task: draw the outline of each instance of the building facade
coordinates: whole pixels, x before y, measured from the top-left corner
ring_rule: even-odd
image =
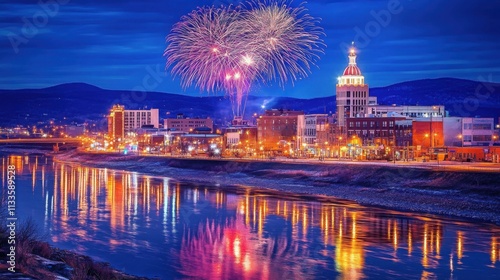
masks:
[[[299,117],[304,117],[304,112],[300,111],[282,110],[272,109],[274,110],[268,110],[262,115],[261,115],[257,121],[258,138],[259,144],[264,151],[277,151],[294,150],[297,148],[298,140],[300,134],[298,134],[299,130]]]
[[[224,138],[224,147],[227,149],[239,149],[244,151],[247,153],[253,153],[257,151],[259,147],[257,140],[257,126],[239,126],[237,127],[228,127],[223,130]]]
[[[69,137],[77,137],[82,135],[85,134],[85,126],[83,125],[69,125],[65,126],[65,135],[67,135]]]
[[[389,147],[396,146],[403,147],[412,145],[412,121],[404,117],[399,116],[397,117],[378,117],[356,118],[351,118],[347,119],[347,139],[358,138],[360,139],[362,145],[367,146],[378,146]]]
[[[124,138],[125,134],[124,117],[124,113],[125,111],[123,106],[119,105],[114,105],[111,110],[110,113],[107,118],[108,120],[108,136],[112,139],[116,141],[122,141]]]
[[[133,132],[138,129],[145,125],[151,125],[155,128],[159,128],[159,109],[151,109],[149,110],[124,110],[124,127],[125,133]]]
[[[186,133],[190,133],[195,129],[201,127],[209,127],[213,132],[213,120],[209,118],[185,118],[182,114],[178,114],[176,119],[164,119],[164,128],[172,130],[181,131]]]
[[[367,116],[382,117],[386,116],[391,113],[395,113],[412,119],[417,118],[421,118],[440,117],[445,117],[446,115],[445,107],[443,105],[423,106],[407,106],[385,105],[369,105],[366,110]]]
[[[475,146],[466,146],[464,147],[452,147],[447,150],[448,155],[448,159],[454,161],[468,162],[473,161],[483,161],[496,163],[500,163],[500,147],[496,146],[483,147]]]
[[[317,141],[318,129],[325,131],[325,126],[328,121],[328,114],[310,114],[308,115],[304,115],[304,127],[303,132],[301,136],[303,138],[303,142],[309,146],[314,145]]]
[[[342,130],[346,125],[346,119],[364,115],[366,112],[366,106],[368,106],[370,102],[369,93],[369,87],[365,82],[360,70],[357,65],[356,60],[356,53],[353,47],[348,55],[349,63],[345,69],[342,76],[338,78],[338,82],[336,86],[336,97],[338,124]]]
[[[414,146],[416,146],[422,150],[438,147],[442,147],[445,145],[444,141],[443,118],[436,118],[431,121],[428,117],[423,119],[419,119],[413,120],[412,125],[412,141]]]
[[[443,119],[444,123],[445,146],[492,146],[495,141],[495,135],[494,118],[471,118],[449,117]]]

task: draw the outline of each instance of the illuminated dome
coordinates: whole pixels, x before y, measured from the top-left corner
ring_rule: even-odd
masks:
[[[349,63],[347,67],[345,69],[342,76],[338,78],[338,84],[339,86],[348,85],[353,85],[357,86],[360,85],[364,85],[364,78],[362,75],[361,71],[358,67],[356,63],[356,52],[354,46],[349,50],[348,60],[349,58]]]
[[[348,65],[345,69],[343,73],[344,76],[350,75],[355,76],[360,76],[362,75],[360,69],[355,65]]]

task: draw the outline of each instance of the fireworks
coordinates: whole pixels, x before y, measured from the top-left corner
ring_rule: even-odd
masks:
[[[180,77],[183,88],[193,85],[203,91],[212,92],[223,91],[231,97],[235,119],[243,117],[246,98],[252,84],[259,81],[265,82],[275,80],[283,86],[289,81],[294,81],[301,77],[306,77],[312,65],[322,51],[323,41],[321,40],[322,30],[317,24],[318,20],[310,16],[302,5],[297,8],[288,7],[286,1],[278,2],[270,0],[261,0],[244,5],[215,8],[216,7],[202,7],[181,18],[167,37],[168,46],[164,54],[167,58],[167,68],[171,68],[172,75]]]

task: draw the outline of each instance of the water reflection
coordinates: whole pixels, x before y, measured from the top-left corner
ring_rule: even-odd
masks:
[[[145,176],[135,173],[54,163],[47,157],[10,156],[2,159],[2,170],[6,171],[6,164],[13,164],[20,175],[18,179],[20,212],[35,217],[41,224],[56,246],[73,249],[110,262],[116,267],[138,275],[181,278],[188,277],[211,279],[229,278],[262,279],[291,279],[320,278],[357,279],[394,276],[399,278],[418,277],[423,279],[471,277],[492,278],[499,276],[499,228],[492,225],[482,225],[425,217],[337,202],[319,202],[302,200],[278,193],[266,194],[247,188],[222,189],[214,187],[184,185],[169,178]],[[3,171],[2,181],[5,191],[6,179]]]

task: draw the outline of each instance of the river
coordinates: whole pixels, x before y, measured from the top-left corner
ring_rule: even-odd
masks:
[[[2,189],[5,196],[7,164],[14,165],[17,173],[16,182],[17,215],[22,219],[31,217],[52,245],[90,256],[97,260],[108,262],[114,267],[129,274],[166,279],[201,278],[210,279],[376,279],[386,278],[409,279],[500,279],[500,227],[492,224],[362,206],[351,202],[322,197],[303,199],[297,195],[248,187],[185,184],[172,178],[147,176],[139,173],[89,167],[82,165],[54,163],[50,157],[8,155],[2,157]]]

